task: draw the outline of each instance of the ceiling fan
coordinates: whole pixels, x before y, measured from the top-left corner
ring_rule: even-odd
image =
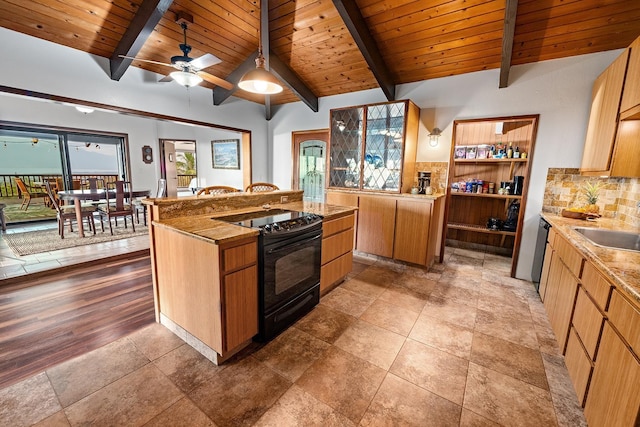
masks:
[[[149,63],[173,67],[178,71],[173,72],[159,81],[164,82],[174,80],[184,86],[188,87],[197,85],[203,80],[229,90],[233,89],[234,85],[225,80],[201,70],[217,64],[222,61],[214,55],[208,53],[196,58],[192,58],[188,56],[192,48],[187,42],[187,22],[183,19],[178,21],[183,31],[184,37],[184,42],[179,45],[182,55],[173,56],[170,63],[166,63],[152,60],[141,59],[122,55],[118,55],[122,58],[135,60]]]

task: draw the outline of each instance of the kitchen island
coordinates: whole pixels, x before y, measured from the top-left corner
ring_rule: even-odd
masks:
[[[217,365],[247,345],[258,332],[258,230],[215,219],[231,214],[244,213],[276,208],[319,215],[324,218],[323,227],[326,231],[322,244],[322,266],[320,280],[324,291],[344,278],[351,270],[353,243],[354,208],[302,201],[302,191],[275,191],[277,192],[248,194],[243,193],[214,196],[198,196],[175,199],[146,199],[150,227],[151,253],[156,319]]]
[[[613,219],[600,218],[596,221],[577,220],[546,214],[542,214],[552,227],[549,234],[540,286],[540,293],[579,400],[584,408],[585,416],[590,426],[634,426],[640,421],[640,395],[637,388],[640,383],[640,267],[640,252],[610,248],[593,244],[574,227],[598,228],[607,230],[639,232],[638,228]]]

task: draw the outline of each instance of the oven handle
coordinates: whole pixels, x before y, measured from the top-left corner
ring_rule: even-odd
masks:
[[[280,246],[277,248],[267,250],[267,254],[273,254],[284,250],[288,250],[293,248],[298,247],[307,243],[318,239],[322,237],[322,233],[311,238],[300,241],[293,244],[287,244]]]

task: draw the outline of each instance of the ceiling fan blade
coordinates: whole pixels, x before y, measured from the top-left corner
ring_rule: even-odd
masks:
[[[210,83],[228,90],[232,90],[235,86],[233,84],[225,80],[208,73],[200,71],[196,73],[201,77],[201,78]]]
[[[160,65],[168,66],[173,67],[173,64],[156,61],[143,59],[121,55],[119,55],[119,57],[127,59],[130,59],[138,61],[150,63]]]
[[[220,63],[223,61],[211,53],[207,53],[189,62],[189,66],[196,70],[201,70]]]
[[[159,82],[169,82],[173,80],[173,78],[169,75],[166,76],[159,80]]]

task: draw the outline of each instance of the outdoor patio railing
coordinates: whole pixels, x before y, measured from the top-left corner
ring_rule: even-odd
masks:
[[[23,175],[20,174],[16,175],[0,175],[0,197],[22,197],[21,193],[15,183],[15,177],[21,178],[28,186],[32,186],[34,182],[44,182],[48,180],[55,181],[56,178],[60,178],[63,176],[53,174],[49,175],[45,174],[41,175]],[[103,179],[105,183],[110,182],[115,182],[119,175],[102,175],[74,174],[72,177],[72,181],[79,181],[83,187],[88,187],[87,178],[96,178]]]

